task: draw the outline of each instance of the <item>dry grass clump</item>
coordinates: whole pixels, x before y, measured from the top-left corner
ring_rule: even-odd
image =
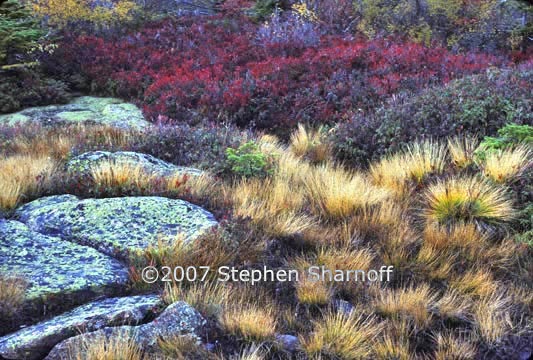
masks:
[[[163,295],[163,300],[168,304],[183,300],[192,306],[202,314],[207,317],[217,316],[221,314],[224,307],[228,305],[234,294],[233,289],[225,283],[215,282],[196,282],[187,288],[183,283],[173,284],[168,284],[165,288]]]
[[[11,276],[6,276],[2,274],[0,277],[0,316],[3,318],[9,318],[15,315],[19,311],[23,304],[25,299],[25,293],[27,286],[27,284],[25,280],[19,277]]]
[[[149,193],[156,179],[153,175],[147,174],[142,166],[138,165],[120,162],[116,162],[112,160],[105,160],[90,168],[90,174],[95,186],[99,189],[112,189],[115,191],[126,191],[133,188],[141,192],[145,192]]]
[[[392,319],[407,319],[412,321],[419,328],[425,328],[430,324],[432,317],[431,311],[435,309],[437,296],[426,283],[417,287],[402,288],[394,290],[383,290],[378,294],[378,298],[373,302],[377,313]]]
[[[435,246],[424,244],[421,248],[417,256],[416,261],[423,265],[426,273],[432,280],[443,280],[449,277],[453,270],[457,259],[457,254],[439,250]]]
[[[296,190],[291,189],[288,183],[279,178],[263,180],[254,179],[241,181],[235,188],[232,193],[235,215],[247,218],[251,218],[252,222],[262,227],[267,234],[275,236],[288,236],[299,233],[312,226],[315,222],[311,217],[300,212],[304,202],[303,195]]]
[[[157,244],[149,247],[144,251],[143,257],[147,263],[154,264],[158,266],[168,266],[172,268],[179,266],[183,267],[192,266],[209,266],[212,270],[227,264],[233,260],[235,254],[231,254],[222,229],[209,231],[201,235],[192,242],[188,242],[181,233],[172,239],[164,238],[159,238]]]
[[[380,340],[375,344],[374,349],[375,355],[377,359],[382,360],[410,360],[415,358],[411,355],[409,339],[407,338],[403,338],[399,339],[387,334],[384,338]]]
[[[420,182],[429,174],[439,174],[443,172],[446,164],[447,148],[442,144],[431,141],[425,141],[423,142],[416,142],[409,146],[405,154],[405,164],[407,168],[409,176],[415,181]]]
[[[446,148],[441,144],[430,141],[415,143],[402,152],[383,158],[378,162],[371,165],[370,172],[374,182],[378,185],[388,189],[398,196],[401,197],[405,195],[409,189],[408,179],[420,183],[428,174],[439,174],[443,172],[446,162]]]
[[[316,130],[307,130],[302,124],[298,124],[298,129],[291,135],[290,142],[290,151],[297,157],[304,157],[313,163],[318,163],[326,161],[330,157],[331,149],[330,145],[326,141],[324,135],[324,128],[320,127]]]
[[[477,335],[487,344],[494,344],[499,342],[509,331],[512,325],[509,312],[510,304],[509,298],[502,293],[494,293],[493,295],[483,298],[479,301],[474,309],[475,330]]]
[[[348,315],[343,313],[328,313],[321,319],[314,322],[313,331],[308,337],[300,337],[301,346],[307,355],[314,358],[320,358],[321,355],[333,358],[351,360],[356,359],[364,359],[372,355],[372,344],[382,329],[382,326],[376,322],[374,318],[361,315],[357,315],[355,310]]]
[[[424,246],[430,246],[439,251],[453,250],[462,249],[472,254],[476,253],[481,248],[485,247],[488,242],[488,236],[478,230],[474,223],[459,223],[452,226],[443,226],[433,223],[427,224],[423,232],[423,238]]]
[[[67,125],[50,129],[45,127],[32,125],[24,129],[23,133],[16,134],[12,142],[5,147],[6,151],[11,154],[29,155],[37,157],[42,156],[52,157],[57,160],[65,160],[74,148],[79,152],[89,151],[97,149],[127,149],[133,140],[141,136],[137,131],[130,129],[129,130],[103,125],[76,124],[74,125]]]
[[[143,166],[131,163],[119,162],[110,160],[100,162],[89,170],[94,185],[97,191],[109,191],[121,193],[122,192],[134,191],[143,194],[148,194],[161,193],[180,196],[186,193],[196,198],[202,198],[216,191],[215,187],[216,181],[208,174],[203,174],[198,176],[180,172],[166,176],[162,176],[155,174],[147,173]]]
[[[299,303],[305,305],[323,306],[328,304],[332,298],[333,292],[329,286],[323,281],[313,281],[309,279],[308,280],[305,276],[300,278],[300,280],[296,285],[296,296]]]
[[[39,195],[49,184],[50,179],[57,167],[56,161],[48,157],[25,155],[15,155],[12,156],[0,158],[0,210],[8,211],[13,209],[25,201]]]
[[[363,175],[347,171],[339,167],[327,164],[324,164],[316,168],[308,174],[306,184],[309,200],[314,211],[318,215],[323,217],[337,220],[346,218],[354,214],[355,210],[366,208],[370,206],[378,204],[386,200],[390,195],[389,191],[372,185]]]
[[[434,337],[437,347],[434,357],[435,360],[467,360],[475,358],[478,350],[471,340],[463,338],[465,336],[459,337],[455,336],[452,334],[443,334],[439,333]]]
[[[522,145],[517,147],[498,151],[490,152],[486,155],[486,159],[482,162],[482,171],[485,176],[498,183],[504,183],[516,179],[527,166],[531,164],[533,154],[530,147],[526,145]]]
[[[485,257],[488,246],[488,238],[486,234],[479,232],[474,223],[459,223],[452,226],[443,226],[434,223],[426,224],[422,238],[423,242],[417,257],[417,261],[423,265],[432,279],[442,280],[450,278],[453,269],[456,263],[460,260],[466,259],[472,262],[476,262],[483,251]]]
[[[163,359],[182,360],[198,360],[213,359],[214,357],[201,345],[196,337],[190,336],[176,336],[169,338],[162,338],[158,339],[157,344],[158,349],[164,357]],[[156,358],[152,359],[160,359],[160,357]]]
[[[249,302],[242,301],[237,304],[233,304],[225,309],[220,319],[221,326],[230,334],[249,342],[263,342],[273,340],[277,326],[276,313],[276,309],[271,305],[259,306]]]
[[[88,340],[84,341],[80,347],[75,349],[69,349],[69,358],[77,360],[145,360],[146,358],[143,353],[143,352],[135,343],[134,338],[125,333],[118,336],[107,338],[103,335],[92,337]]]
[[[439,314],[442,318],[458,320],[463,321],[471,321],[471,315],[472,303],[471,299],[466,296],[460,294],[454,290],[447,290],[444,294],[438,301],[436,305],[439,312]]]
[[[461,293],[473,296],[485,297],[489,296],[495,292],[499,285],[494,281],[490,272],[484,269],[480,269],[476,270],[469,270],[461,276],[451,280],[450,285]]]
[[[338,270],[368,270],[374,258],[374,254],[368,249],[353,249],[347,246],[336,249],[337,248],[327,248],[323,247],[318,250],[315,262],[316,265],[323,265],[324,267],[333,271]]]
[[[373,346],[375,355],[376,358],[382,360],[410,360],[416,358],[411,350],[411,343],[410,338],[413,332],[412,330],[412,326],[409,321],[395,319],[397,320],[389,320],[385,321],[385,327],[383,336],[376,341]]]
[[[512,206],[512,202],[508,198],[503,188],[493,186],[487,182],[476,177],[467,177],[463,178],[453,178],[443,181],[439,181],[429,187],[425,195],[425,199],[428,205],[423,214],[428,220],[444,224],[469,221],[480,221],[488,223],[501,223],[512,219],[515,212]]]
[[[448,140],[447,144],[448,146],[448,151],[450,155],[452,162],[457,168],[462,169],[466,168],[474,163],[474,154],[479,144],[479,140],[474,137],[455,137]]]
[[[267,360],[268,350],[262,346],[252,343],[242,349],[239,354],[231,356],[227,358],[223,356],[219,359],[222,360]]]

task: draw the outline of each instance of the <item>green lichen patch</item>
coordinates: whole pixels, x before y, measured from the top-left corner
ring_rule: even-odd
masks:
[[[143,129],[149,127],[150,123],[145,120],[141,110],[133,104],[125,103],[119,99],[111,98],[88,97],[86,96],[75,99],[68,104],[62,105],[53,105],[29,108],[16,113],[4,115],[0,115],[0,123],[12,125],[19,123],[35,122],[47,125],[55,125],[65,123],[83,123],[87,122],[106,125],[123,128],[128,128]]]
[[[0,273],[24,277],[28,284],[25,297],[29,301],[56,298],[63,302],[73,300],[80,296],[86,297],[94,297],[125,285],[128,281],[128,273],[126,268],[118,261],[91,248],[35,232],[22,223],[15,221],[0,220]]]
[[[142,251],[152,245],[156,245],[160,239],[174,240],[179,234],[187,241],[192,241],[207,230],[213,228],[217,223],[212,214],[197,206],[182,200],[176,200],[160,197],[131,197],[79,200],[73,196],[52,196],[31,202],[18,209],[15,214],[16,218],[29,226],[32,230],[45,234],[61,237],[62,239],[90,246],[108,255],[126,258],[132,253]]]
[[[159,159],[147,154],[124,151],[117,152],[97,151],[93,151],[82,154],[70,160],[66,165],[67,171],[71,174],[79,177],[83,177],[90,174],[91,169],[105,162],[110,162],[118,166],[122,165],[142,168],[145,173],[164,177],[176,174],[176,173],[187,174],[193,176],[201,175],[202,171],[192,168],[177,166]]]
[[[147,318],[159,313],[162,306],[162,300],[156,295],[109,298],[84,305],[61,315],[0,338],[0,356],[10,359],[41,359],[57,344],[64,340],[75,336],[81,333],[96,331],[109,326],[137,325]]]

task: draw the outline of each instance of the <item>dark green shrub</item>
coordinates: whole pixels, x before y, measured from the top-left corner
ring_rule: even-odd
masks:
[[[174,125],[162,125],[148,131],[143,136],[138,139],[134,140],[131,150],[152,155],[160,159],[182,166],[193,166],[208,170],[215,173],[220,173],[224,170],[226,154],[226,149],[230,147],[237,147],[248,138],[248,133],[233,126],[202,125],[195,127],[181,123]]]
[[[271,163],[266,154],[262,153],[255,142],[250,141],[240,145],[237,149],[231,148],[226,149],[226,160],[227,166],[233,174],[243,177],[263,177],[269,174],[271,170]]]
[[[69,101],[70,97],[67,85],[63,82],[44,77],[40,72],[34,69],[25,67],[21,67],[12,70],[0,72],[2,79],[0,83],[0,113],[7,113],[14,112],[26,107],[46,105],[56,103],[65,103]]]
[[[331,138],[338,159],[353,165],[366,165],[368,161],[376,159],[389,152],[399,150],[408,143],[417,139],[442,138],[458,135],[492,136],[507,123],[528,124],[533,123],[533,111],[531,97],[533,89],[533,70],[526,68],[522,70],[490,70],[483,74],[465,77],[451,82],[447,85],[434,87],[415,95],[401,94],[369,114],[358,113],[348,121],[338,125]]]

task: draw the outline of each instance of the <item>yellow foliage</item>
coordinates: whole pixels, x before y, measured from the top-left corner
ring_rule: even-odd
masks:
[[[133,14],[138,8],[134,1],[126,0],[120,0],[111,7],[99,5],[92,8],[87,0],[35,0],[32,7],[35,14],[46,19],[51,25],[64,26],[71,22],[79,21],[83,21],[91,23],[97,26],[101,26],[108,25],[114,22],[132,21]]]

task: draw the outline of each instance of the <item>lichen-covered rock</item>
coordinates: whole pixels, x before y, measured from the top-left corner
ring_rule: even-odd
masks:
[[[0,356],[9,359],[41,359],[57,344],[64,340],[75,336],[81,333],[96,331],[110,326],[137,325],[143,322],[146,318],[158,313],[162,307],[162,300],[156,294],[146,296],[137,296],[118,298],[110,298],[87,304],[61,315],[35,325],[22,329],[17,332],[0,338]]]
[[[29,203],[16,210],[15,217],[26,224],[33,230],[44,234],[58,236],[66,240],[93,247],[101,252],[113,256],[126,257],[133,252],[141,251],[152,245],[156,245],[159,240],[173,241],[179,234],[186,241],[191,241],[210,228],[214,227],[217,223],[212,214],[197,206],[182,200],[175,200],[162,197],[131,197],[79,200],[76,196],[63,195],[42,198]]]
[[[67,163],[66,168],[69,173],[73,175],[82,177],[90,174],[91,169],[104,162],[110,162],[116,165],[126,165],[134,167],[140,167],[145,173],[164,177],[178,173],[192,175],[192,176],[201,175],[203,172],[197,169],[177,166],[154,157],[150,155],[140,153],[124,151],[118,152],[94,151],[82,154],[72,159]]]
[[[151,322],[143,325],[132,327],[133,326],[110,327],[94,332],[80,335],[66,340],[54,347],[45,360],[71,360],[70,355],[87,344],[93,343],[99,340],[116,341],[120,338],[131,341],[145,351],[154,352],[158,352],[157,343],[159,339],[164,340],[172,339],[177,336],[191,336],[199,339],[199,332],[206,323],[205,319],[193,308],[185,302],[176,302],[165,309],[161,315]]]
[[[52,302],[54,298],[59,302],[76,301],[77,297],[84,299],[111,292],[124,285],[128,282],[128,271],[120,262],[93,249],[32,231],[22,222],[0,219],[0,273],[25,277],[28,284],[26,295],[28,301],[43,299]]]
[[[60,105],[54,105],[29,108],[16,113],[4,115],[0,115],[0,123],[12,124],[32,122],[32,121],[46,125],[52,125],[64,123],[91,123],[107,125],[115,127],[142,129],[149,127],[150,123],[146,121],[140,109],[133,104],[123,102],[122,100],[113,98],[102,98],[85,96],[74,99],[70,104]]]

